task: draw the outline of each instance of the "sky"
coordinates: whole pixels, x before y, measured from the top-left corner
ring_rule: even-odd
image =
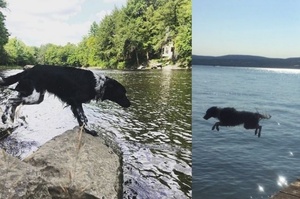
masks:
[[[39,46],[43,44],[52,43],[58,45],[66,45],[68,42],[76,44],[80,42],[84,36],[88,34],[91,25],[94,21],[99,22],[105,17],[103,16],[110,14],[115,7],[120,8],[126,4],[126,0],[6,0],[7,4],[7,8],[2,11],[6,17],[5,25],[11,36],[9,37],[15,37],[19,39],[29,46]]]
[[[204,55],[217,56],[233,54],[251,55],[255,55],[276,58],[300,57],[300,1],[294,0],[193,0],[192,7],[192,27],[192,47],[194,55]]]

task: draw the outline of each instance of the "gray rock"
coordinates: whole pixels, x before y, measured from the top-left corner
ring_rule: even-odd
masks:
[[[83,132],[77,127],[58,136],[46,143],[37,151],[29,157],[23,160],[25,162],[31,165],[39,171],[41,175],[47,182],[49,192],[52,198],[76,198],[80,199],[89,198],[116,198],[120,197],[121,190],[120,177],[121,173],[120,168],[120,159],[105,143],[100,137],[94,137]]]
[[[74,128],[54,138],[45,144],[36,152],[29,157],[22,161],[19,159],[8,154],[2,150],[0,153],[0,198],[11,199],[31,199],[70,198],[74,199],[117,198],[121,196],[120,175],[120,159],[112,149],[107,146],[103,138],[98,137],[94,137],[88,134],[80,132],[80,128]]]
[[[30,165],[25,163],[1,150],[0,153],[0,198],[11,199],[26,199],[24,198],[38,199],[43,198],[48,199],[52,198],[48,190],[47,183],[41,176],[40,172]]]

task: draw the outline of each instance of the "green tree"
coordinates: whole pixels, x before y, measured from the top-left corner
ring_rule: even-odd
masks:
[[[115,18],[118,14],[119,11],[116,8],[111,15],[107,15],[101,22],[99,25],[99,28],[95,37],[94,43],[95,47],[91,49],[95,51],[96,52],[92,52],[99,61],[98,62],[109,68],[116,68],[118,60],[116,47],[114,42],[114,38],[116,34],[116,27]]]
[[[134,68],[142,64],[147,63],[151,59],[161,58],[161,52],[164,45],[170,42],[174,44],[175,48],[175,54],[179,62],[185,65],[190,65],[191,59],[191,0],[176,0],[172,1],[168,0],[128,0],[126,5],[120,9],[115,8],[111,14],[106,16],[98,25],[95,21],[91,26],[89,33],[78,45],[76,49],[72,47],[67,50],[56,49],[55,51],[51,50],[48,56],[53,62],[58,63],[54,60],[58,58],[60,61],[68,65],[99,66],[106,68]]]
[[[10,38],[8,42],[4,47],[8,57],[7,64],[12,65],[18,65],[23,66],[27,64],[35,64],[35,56],[36,52],[35,48],[26,46],[22,41],[17,39],[18,38]]]
[[[89,65],[88,61],[89,51],[88,53],[89,49],[87,47],[87,41],[88,37],[84,37],[82,41],[79,43],[77,48],[76,55],[78,59],[81,66],[87,67]]]
[[[176,36],[174,40],[175,42],[175,49],[177,50],[178,58],[184,65],[191,65],[192,55],[191,57],[192,51],[192,2],[189,0],[181,0],[177,5],[178,9],[177,10],[177,15],[178,27]]]
[[[69,43],[63,47],[64,54],[66,61],[65,61],[68,66],[80,66],[80,62],[78,57],[77,54],[77,46],[74,44]]]
[[[41,45],[38,49],[37,55],[36,58],[37,63],[42,64],[46,64],[46,60],[45,56],[47,49],[50,44],[45,44],[47,45]]]
[[[2,14],[2,9],[5,9],[6,7],[6,2],[4,0],[0,0],[0,54],[1,60],[0,58],[0,63],[3,64],[2,62],[4,62],[6,55],[5,51],[4,50],[4,46],[8,41],[9,34],[8,31],[5,26],[5,17],[3,13]]]

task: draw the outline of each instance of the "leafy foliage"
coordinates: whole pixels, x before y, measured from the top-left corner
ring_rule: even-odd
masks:
[[[10,38],[8,42],[4,47],[5,50],[7,54],[8,60],[7,58],[7,63],[11,65],[22,65],[31,64],[35,62],[35,60],[36,48],[26,46],[24,43],[16,38]]]
[[[192,28],[191,24],[192,20],[191,15],[191,0],[128,0],[126,5],[120,9],[115,8],[111,14],[106,16],[99,24],[95,22],[91,25],[88,36],[87,34],[78,45],[68,43],[65,47],[52,44],[41,45],[37,50],[31,47],[28,47],[20,41],[16,39],[10,39],[5,48],[9,58],[7,62],[10,64],[27,64],[30,62],[36,62],[42,64],[78,66],[96,66],[104,68],[120,69],[129,68],[135,68],[141,65],[147,65],[151,59],[162,59],[162,48],[167,44],[171,42],[175,49],[172,58],[172,62],[178,62],[185,66],[191,66],[191,40]],[[0,25],[0,35],[1,34],[1,23]],[[33,55],[37,59],[32,59]],[[1,45],[2,36],[0,42],[0,47]],[[0,7],[2,1],[0,0]]]
[[[0,0],[0,57],[3,59],[0,59],[0,64],[4,64],[1,62],[7,61],[7,57],[3,47],[8,41],[9,34],[7,29],[6,29],[4,21],[5,21],[5,17],[1,10],[6,8],[6,2],[4,0]]]

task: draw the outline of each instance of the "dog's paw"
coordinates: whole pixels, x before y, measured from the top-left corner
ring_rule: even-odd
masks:
[[[216,125],[217,124],[213,125],[212,130],[214,130],[216,126]]]
[[[84,128],[85,132],[93,136],[98,136],[98,133],[96,131],[87,129],[88,128]]]

